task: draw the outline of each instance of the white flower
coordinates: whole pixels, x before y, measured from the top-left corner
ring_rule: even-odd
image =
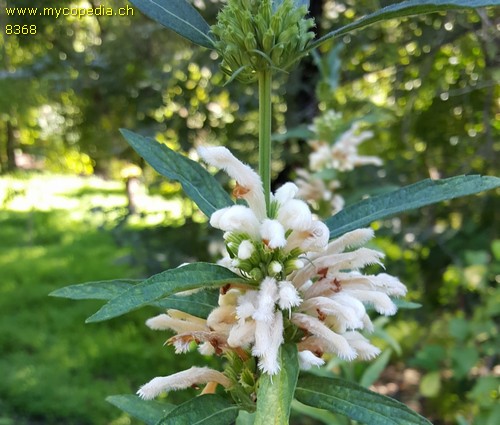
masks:
[[[230,347],[240,347],[247,348],[255,342],[256,324],[257,323],[253,320],[244,321],[240,321],[235,325],[231,329],[228,336],[227,342]]]
[[[231,381],[221,372],[205,367],[191,367],[190,369],[165,377],[156,377],[141,387],[137,392],[140,398],[148,400],[152,399],[164,392],[175,391],[175,390],[184,389],[196,384],[205,384],[211,382],[215,382],[227,388],[231,386]]]
[[[304,202],[295,198],[299,189],[292,183],[285,184],[271,197],[270,218],[266,214],[262,185],[257,174],[246,165],[240,162],[226,148],[202,148],[200,154],[206,162],[227,171],[229,175],[237,180],[236,196],[245,200],[248,206],[238,204],[213,212],[209,223],[223,231],[227,252],[220,264],[231,269],[248,282],[230,284],[222,288],[217,307],[212,310],[206,320],[174,310],[148,320],[147,325],[154,329],[168,329],[178,333],[167,341],[179,352],[186,352],[196,343],[200,352],[207,355],[234,352],[241,360],[251,355],[256,356],[259,369],[270,376],[280,371],[279,350],[284,341],[284,317],[288,326],[295,326],[303,331],[298,346],[300,367],[307,368],[323,365],[322,354],[331,353],[349,361],[356,358],[371,359],[380,352],[359,331],[373,331],[373,325],[365,309],[371,304],[379,314],[390,315],[396,313],[396,306],[390,297],[404,295],[407,289],[398,279],[386,274],[362,275],[362,268],[371,264],[380,264],[384,254],[362,246],[373,237],[372,229],[358,229],[329,242],[330,231],[324,223],[315,219]],[[185,371],[170,377],[158,378],[140,389],[141,397],[153,397],[161,391],[179,388],[192,382],[200,383],[200,374],[194,379]]]
[[[260,223],[253,211],[249,208],[242,205],[233,205],[235,206],[225,208],[217,211],[212,214],[212,217],[217,216],[212,220],[210,222],[212,226],[227,232],[238,231],[243,233],[247,233],[251,236],[258,236],[259,234]]]
[[[312,217],[310,210],[306,203],[297,199],[290,199],[280,206],[278,213],[278,219],[286,229],[290,229],[300,231],[306,231],[311,227]]]
[[[256,320],[264,322],[269,322],[273,320],[275,303],[278,301],[278,289],[276,280],[273,278],[267,277],[260,283],[260,289],[258,295],[258,305],[256,310],[252,317]]]
[[[255,251],[255,247],[252,242],[248,240],[243,240],[245,241],[242,241],[238,248],[238,258],[245,260],[249,259]]]
[[[294,313],[292,316],[292,322],[301,328],[320,339],[325,347],[331,352],[335,353],[341,358],[347,360],[353,360],[357,357],[357,353],[355,349],[349,345],[347,339],[331,330],[330,328],[325,325],[318,319],[308,315],[300,313]]]
[[[265,242],[272,249],[284,247],[286,243],[285,230],[282,224],[278,220],[265,219],[262,223],[260,230],[260,235]]]
[[[294,184],[295,183],[287,182],[278,189],[277,190],[274,195],[274,199],[280,204],[282,205],[284,204],[288,201],[294,198],[297,194],[299,190],[299,188]]]
[[[307,370],[312,369],[310,368],[314,366],[318,367],[321,366],[325,363],[323,359],[320,357],[318,357],[308,350],[303,350],[305,351],[299,351],[298,355],[299,363],[299,367],[303,370]]]
[[[149,319],[145,322],[147,326],[154,330],[172,330],[178,333],[190,332],[191,331],[207,330],[205,321],[189,314],[177,310],[169,309],[166,314],[162,314]]]
[[[370,344],[369,340],[362,335],[358,332],[355,331],[345,332],[344,336],[352,347],[355,349],[358,354],[358,357],[363,360],[370,360],[374,358],[380,354],[380,349]]]
[[[261,353],[258,366],[264,372],[270,375],[273,375],[278,373],[280,369],[278,358],[279,353],[279,349],[284,340],[283,339],[283,317],[281,312],[277,311],[274,315],[272,325],[267,327],[268,334],[268,338],[266,338],[267,345],[256,348],[256,351]]]
[[[266,208],[262,182],[260,176],[247,165],[238,160],[226,147],[201,147],[197,149],[200,156],[206,163],[223,170],[238,183],[235,193],[240,198],[245,199],[250,207],[255,213],[259,219],[265,218],[266,212]]]
[[[281,310],[288,310],[299,305],[302,301],[301,297],[292,283],[288,281],[283,281],[279,283],[279,299],[278,304]]]

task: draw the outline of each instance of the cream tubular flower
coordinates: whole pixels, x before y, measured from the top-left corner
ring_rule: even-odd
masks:
[[[274,314],[275,304],[278,300],[278,290],[277,283],[275,279],[270,277],[266,277],[261,283],[260,288],[258,295],[258,306],[255,312],[252,317],[256,320],[268,323],[272,321]]]
[[[328,347],[328,351],[335,353],[341,358],[345,360],[354,360],[357,356],[356,350],[352,348],[344,337],[334,332],[326,326],[318,319],[302,313],[294,313],[292,316],[292,322],[298,326],[298,327],[303,329],[322,340],[324,345]]]
[[[220,229],[226,232],[231,232],[236,231],[242,233],[247,233],[254,237],[258,237],[259,233],[260,224],[253,210],[242,205],[236,205],[216,211],[212,216],[217,215],[213,221],[211,217],[210,222],[212,226]],[[221,215],[218,211],[222,211]]]
[[[231,328],[227,341],[228,345],[231,347],[240,347],[247,348],[255,342],[256,324],[255,320],[248,320],[246,321],[241,321]]]
[[[290,199],[280,206],[278,213],[278,219],[286,229],[291,229],[299,231],[307,231],[311,227],[312,217],[310,210],[306,203],[297,199]]]
[[[292,283],[288,281],[283,281],[279,283],[279,299],[278,304],[281,310],[289,310],[293,307],[299,306],[301,304],[302,300],[298,292]]]
[[[260,230],[260,236],[271,249],[280,248],[286,246],[285,230],[282,224],[278,220],[265,219],[262,223]]]
[[[200,157],[208,164],[224,170],[231,178],[235,179],[238,185],[235,190],[236,196],[246,200],[249,206],[255,213],[259,219],[263,219],[266,215],[266,209],[265,200],[261,178],[252,168],[238,160],[226,147],[201,147],[197,149]]]
[[[355,349],[358,354],[358,357],[362,360],[370,360],[374,358],[380,354],[380,349],[370,344],[369,340],[362,335],[358,332],[354,331],[350,331],[343,334],[351,346]]]
[[[282,205],[296,196],[299,190],[299,188],[294,183],[288,182],[287,182],[277,189],[274,195],[274,199],[280,204]]]
[[[210,382],[214,382],[227,388],[231,386],[231,381],[221,372],[205,367],[191,367],[190,369],[165,377],[156,377],[141,387],[137,392],[137,393],[142,399],[149,400],[154,398],[164,392],[168,392],[188,388],[194,385],[205,384]]]
[[[273,375],[278,373],[280,369],[278,358],[279,353],[279,349],[284,340],[283,339],[283,320],[282,313],[278,310],[274,315],[271,326],[268,327],[268,338],[266,347],[261,346],[258,349],[261,353],[259,361],[259,368],[264,372],[270,375]]]
[[[206,321],[202,319],[180,311],[171,309],[167,311],[167,314],[162,314],[149,319],[146,321],[146,325],[153,330],[172,330],[178,333],[180,333],[207,330]]]
[[[323,366],[325,362],[322,358],[318,357],[308,350],[303,350],[305,351],[299,351],[298,355],[299,365],[300,369],[304,370],[308,370],[312,368],[314,366],[318,367]]]
[[[255,247],[251,241],[247,240],[243,240],[239,246],[238,249],[238,258],[242,260],[246,260],[250,258],[255,251]]]

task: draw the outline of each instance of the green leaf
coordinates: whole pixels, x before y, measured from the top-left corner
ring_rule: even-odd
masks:
[[[228,206],[233,205],[233,201],[215,178],[198,163],[172,150],[165,145],[160,143],[153,139],[144,137],[122,128],[121,133],[136,152],[142,157],[160,174],[170,179],[180,182],[186,194],[197,204],[201,211],[209,217],[214,211]]]
[[[440,371],[432,371],[434,372],[429,372],[423,376],[420,382],[419,386],[419,390],[421,394],[425,397],[431,398],[436,397],[439,395],[442,386],[441,382]]]
[[[337,425],[339,421],[338,420],[339,417],[324,409],[320,409],[310,406],[301,403],[296,400],[292,400],[292,408],[293,412],[301,414],[312,418],[322,422],[328,425]]]
[[[391,216],[404,211],[413,209],[462,196],[474,194],[500,186],[500,178],[489,176],[470,175],[472,176],[460,176],[439,180],[427,179],[392,192],[387,193],[363,200],[344,209],[335,215],[326,220],[325,223],[330,230],[330,238],[336,238],[348,232],[368,225],[373,221]]]
[[[98,281],[88,282],[80,284],[72,285],[58,289],[50,293],[49,296],[79,300],[77,299],[99,299],[108,300],[115,297],[142,280],[128,279],[118,279],[116,280]]]
[[[146,425],[154,425],[169,412],[175,408],[175,405],[163,403],[152,400],[144,400],[134,395],[113,395],[107,397],[105,400],[132,416],[146,423]]]
[[[429,421],[399,402],[388,397],[373,392],[355,383],[336,378],[327,378],[310,375],[304,375],[299,378],[295,394],[296,399],[302,403],[318,408],[341,414],[359,422],[371,425],[431,425]]]
[[[235,425],[254,425],[255,417],[255,412],[251,413],[244,410],[240,410],[238,416],[236,420]]]
[[[352,31],[380,21],[420,14],[425,14],[434,12],[465,8],[476,8],[500,5],[500,0],[410,0],[390,5],[363,17],[349,24],[334,30],[325,35],[310,45],[309,49],[314,49],[324,42],[332,38],[339,37]]]
[[[192,294],[186,295],[173,295],[155,302],[151,304],[160,307],[164,310],[167,309],[177,309],[201,318],[207,318],[211,311],[218,306],[219,292],[218,288],[212,290],[208,290],[198,291]]]
[[[238,415],[238,406],[225,399],[220,396],[213,394],[208,394],[196,397],[178,406],[160,420],[156,425],[229,425],[233,423]]]
[[[280,349],[280,370],[278,374],[271,376],[263,373],[259,379],[259,386],[257,394],[257,407],[254,425],[288,425],[289,416],[295,387],[297,382],[299,368],[298,363],[298,358],[296,345],[292,344],[284,344]]]
[[[209,48],[213,48],[213,40],[210,34],[210,27],[208,24],[192,5],[185,0],[130,0],[136,7],[153,20],[170,29],[176,32],[180,35],[196,44]]]
[[[359,383],[362,386],[367,388],[375,382],[380,376],[383,371],[387,365],[390,359],[392,353],[392,349],[387,349],[374,361],[370,364],[364,372]]]
[[[134,286],[112,299],[97,312],[86,320],[87,323],[103,321],[116,317],[163,298],[179,292],[202,288],[208,288],[219,287],[229,283],[244,282],[246,281],[226,268],[218,265],[207,263],[192,263],[174,269],[168,270],[153,276],[137,285]]]
[[[418,309],[422,307],[422,304],[413,302],[407,301],[403,299],[395,298],[392,299],[392,300],[396,306],[400,309]]]
[[[52,296],[71,299],[98,299],[109,300],[115,297],[129,289],[136,284],[145,280],[122,279],[117,280],[90,282],[70,286],[58,289],[48,295]],[[200,291],[187,295],[174,295],[148,304],[161,308],[162,310],[169,309],[177,309],[202,318],[207,318],[210,313],[218,304],[219,290],[210,290]]]

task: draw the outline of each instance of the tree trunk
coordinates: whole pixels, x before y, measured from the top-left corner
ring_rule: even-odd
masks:
[[[6,125],[6,161],[7,159],[6,167],[6,171],[11,172],[17,169],[15,154],[15,140],[14,127],[12,123],[11,119],[7,118]]]

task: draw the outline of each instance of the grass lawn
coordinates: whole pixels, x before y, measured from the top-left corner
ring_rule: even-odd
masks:
[[[144,310],[104,323],[85,325],[84,320],[101,306],[103,302],[66,300],[47,296],[51,291],[70,284],[88,281],[130,277],[144,277],[144,267],[133,266],[127,259],[132,250],[126,244],[118,247],[110,230],[124,211],[126,201],[122,184],[98,179],[45,175],[0,177],[0,312],[0,425],[55,424],[96,424],[123,425],[137,423],[104,400],[107,395],[135,392],[140,385],[157,375],[165,375],[188,367],[194,362],[203,363],[199,357],[175,356],[171,347],[161,347],[167,335],[147,330],[143,321],[156,311]],[[178,402],[181,394],[171,394],[168,398]]]

